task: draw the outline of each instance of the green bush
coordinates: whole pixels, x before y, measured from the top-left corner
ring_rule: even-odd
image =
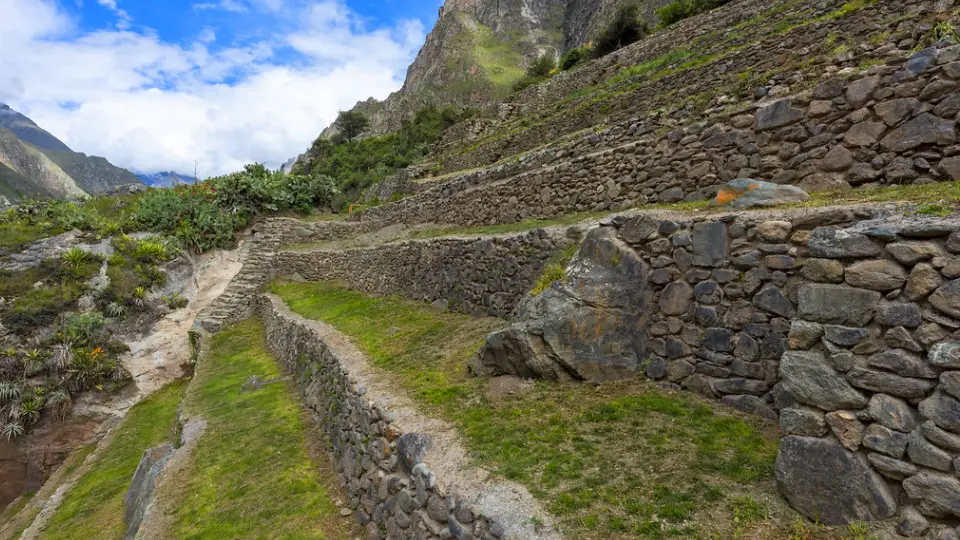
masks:
[[[335,141],[321,136],[316,139],[307,154],[307,159],[293,172],[314,177],[319,176],[331,177],[342,194],[334,196],[333,209],[342,211],[357,198],[361,190],[380,181],[415,162],[429,152],[444,130],[469,115],[472,111],[459,111],[454,108],[439,109],[435,107],[427,107],[417,112],[412,119],[405,119],[398,131],[385,136],[371,137],[350,141],[344,140]]]
[[[555,57],[550,53],[545,53],[536,59],[527,70],[524,76],[513,84],[513,91],[518,92],[528,87],[539,83],[550,77],[555,71],[557,67]]]
[[[590,48],[584,46],[571,49],[564,54],[561,58],[559,64],[559,69],[566,71],[571,69],[582,63],[588,59],[590,55]]]
[[[318,206],[329,206],[336,192],[333,180],[325,175],[286,175],[281,171],[269,171],[260,163],[245,166],[244,171],[210,179],[193,185],[181,185],[170,189],[150,190],[137,200],[133,216],[134,221],[143,228],[175,237],[194,250],[201,252],[214,248],[232,246],[236,232],[249,225],[254,217],[265,212],[295,211],[305,213]]]
[[[730,0],[675,0],[656,11],[661,27],[666,27],[686,18],[711,10],[715,8],[729,3]]]
[[[627,4],[619,7],[613,19],[595,40],[592,53],[595,58],[600,58],[634,42],[638,41],[649,34],[649,27],[640,18],[639,7],[635,4]]]

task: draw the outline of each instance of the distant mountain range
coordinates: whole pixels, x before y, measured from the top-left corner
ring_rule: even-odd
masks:
[[[193,174],[184,174],[171,171],[148,174],[137,174],[137,176],[145,185],[155,188],[163,188],[170,187],[176,184],[191,184],[195,181]]]
[[[0,206],[5,202],[14,202],[30,196],[43,196],[61,198],[70,198],[114,192],[124,189],[134,190],[143,189],[143,182],[130,171],[113,165],[103,157],[91,156],[71,150],[68,146],[25,116],[0,102]]]

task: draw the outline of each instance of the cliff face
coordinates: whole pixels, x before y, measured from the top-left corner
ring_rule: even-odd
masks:
[[[466,107],[484,107],[510,96],[512,84],[522,77],[527,66],[541,54],[548,53],[558,56],[567,50],[590,41],[613,15],[618,5],[633,0],[448,0],[442,8],[437,22],[415,60],[408,69],[403,87],[382,102],[370,100],[358,103],[355,108],[371,117],[370,134],[381,135],[396,130],[404,118],[408,118],[427,105]],[[669,0],[640,0],[641,11],[651,24],[655,23],[654,10]],[[336,132],[329,128],[322,135],[331,136]]]
[[[131,171],[114,166],[104,158],[75,152],[54,136],[40,127],[30,119],[0,102],[0,131],[7,132],[1,137],[7,152],[0,159],[8,168],[0,178],[0,183],[6,186],[5,191],[16,191],[23,195],[38,195],[60,197],[87,193],[92,195],[110,191],[120,186],[143,184]],[[34,161],[34,166],[24,168],[10,165],[10,163],[25,163],[23,159]],[[37,158],[38,153],[43,159]]]

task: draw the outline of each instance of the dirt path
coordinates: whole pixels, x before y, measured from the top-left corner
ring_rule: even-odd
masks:
[[[197,262],[191,281],[182,294],[191,300],[186,308],[170,313],[156,323],[151,334],[140,341],[130,344],[131,352],[122,359],[124,365],[132,375],[141,396],[147,396],[170,382],[183,376],[182,365],[189,363],[191,353],[188,334],[198,314],[212,303],[225,289],[242,266],[240,249],[228,251],[219,250],[202,255]]]

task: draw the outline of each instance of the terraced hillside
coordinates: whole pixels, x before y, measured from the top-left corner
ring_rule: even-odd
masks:
[[[377,202],[348,215],[319,220],[267,216],[254,225],[241,251],[243,266],[212,304],[199,313],[189,338],[198,351],[196,374],[185,387],[171,387],[183,433],[146,432],[137,444],[102,443],[72,483],[38,520],[29,502],[13,507],[11,522],[66,536],[96,521],[151,537],[365,536],[370,539],[725,538],[960,538],[960,143],[960,54],[953,1],[764,1],[742,0],[671,25],[630,46],[551,78],[444,132],[444,142],[421,163],[373,188]],[[790,186],[810,191],[802,202],[757,209],[723,207]],[[772,182],[720,200],[708,202],[739,176]],[[98,491],[110,502],[95,509],[89,491]],[[123,467],[109,457],[124,449]]]

